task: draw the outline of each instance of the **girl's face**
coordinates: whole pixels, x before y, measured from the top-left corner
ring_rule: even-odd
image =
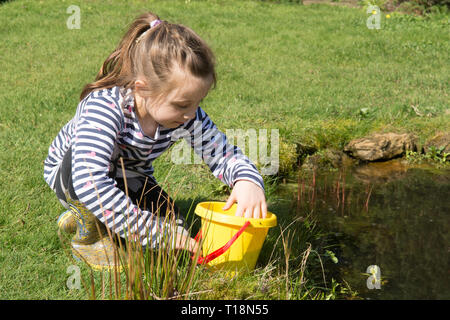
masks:
[[[175,128],[194,118],[200,102],[207,94],[212,83],[212,77],[205,79],[192,76],[182,72],[178,69],[174,74],[170,82],[172,89],[165,95],[156,100],[152,100],[149,98],[141,98],[137,92],[135,95],[139,118],[144,123],[150,123],[159,124],[167,128]],[[136,84],[136,88],[145,83],[137,79]]]

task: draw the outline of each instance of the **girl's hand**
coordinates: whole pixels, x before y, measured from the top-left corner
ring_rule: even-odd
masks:
[[[235,215],[240,217],[244,216],[247,218],[266,218],[267,214],[267,206],[265,197],[264,192],[261,188],[254,183],[249,181],[243,180],[238,180],[235,184],[231,194],[222,210],[227,210],[237,201],[237,209]]]
[[[202,251],[200,247],[199,246],[199,242],[198,242],[194,239],[187,236],[181,234],[177,234],[175,246],[175,249],[182,250],[187,250],[191,252],[194,256],[198,251],[200,251],[199,256],[202,256]]]

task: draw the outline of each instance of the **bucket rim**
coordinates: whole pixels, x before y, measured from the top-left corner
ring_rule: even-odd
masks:
[[[237,206],[235,203],[230,209],[228,209],[225,214],[222,210],[218,211],[214,211],[214,206],[219,206],[221,209],[227,202],[215,201],[199,202],[195,208],[195,213],[202,218],[210,221],[223,223],[229,225],[242,226],[248,221],[250,221],[250,227],[257,228],[268,228],[273,227],[277,225],[277,218],[275,214],[268,211],[266,218],[252,218],[238,217],[233,215],[236,210]]]

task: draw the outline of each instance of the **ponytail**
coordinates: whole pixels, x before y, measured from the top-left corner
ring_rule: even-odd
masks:
[[[214,87],[216,84],[215,61],[213,53],[206,43],[191,29],[182,25],[169,23],[165,21],[150,26],[151,21],[160,20],[156,14],[149,12],[139,16],[134,20],[116,48],[104,62],[94,82],[85,85],[80,96],[80,100],[84,99],[89,93],[95,90],[110,88],[116,86],[134,89],[134,82],[142,76],[152,86],[147,89],[150,96],[157,95],[163,88],[170,76],[175,62],[195,76],[204,77],[212,75]]]

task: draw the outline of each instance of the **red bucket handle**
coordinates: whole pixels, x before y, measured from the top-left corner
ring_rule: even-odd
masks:
[[[244,231],[250,224],[250,221],[247,221],[238,231],[225,245],[204,257],[198,257],[197,264],[205,264],[209,262],[218,257],[227,251],[231,246]],[[202,236],[201,235],[201,228],[195,237],[195,240],[198,242]]]

